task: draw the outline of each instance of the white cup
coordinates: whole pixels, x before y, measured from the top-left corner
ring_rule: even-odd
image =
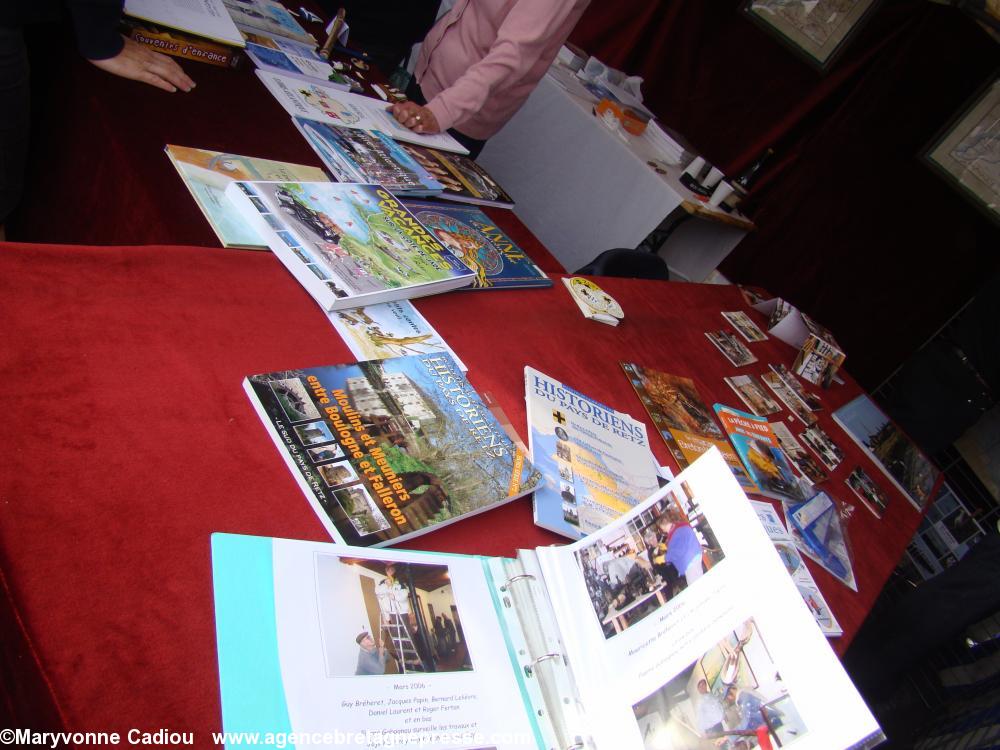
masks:
[[[720,182],[724,175],[722,171],[713,166],[706,177],[701,183],[704,188],[709,189],[713,188]]]
[[[698,156],[694,158],[684,170],[683,174],[689,175],[697,180],[706,163],[703,157]]]
[[[734,192],[733,187],[727,182],[722,181],[718,185],[713,192],[708,204],[716,208],[728,197]]]

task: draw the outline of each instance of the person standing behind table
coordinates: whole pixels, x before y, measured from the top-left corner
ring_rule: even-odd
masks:
[[[437,133],[447,130],[468,149],[473,158],[479,154],[486,140],[497,132],[517,111],[545,73],[591,0],[458,0],[453,8],[438,21],[424,39],[413,79],[406,92],[411,101],[394,104],[390,110],[401,124],[418,133]]]
[[[122,0],[0,0],[0,240],[4,239],[3,225],[20,199],[27,153],[30,124],[29,114],[30,100],[28,55],[24,37],[24,26],[58,21],[68,13],[72,21],[79,52],[98,68],[118,76],[146,83],[170,92],[178,90],[189,91],[196,85],[175,61],[122,36],[118,31],[122,9]]]

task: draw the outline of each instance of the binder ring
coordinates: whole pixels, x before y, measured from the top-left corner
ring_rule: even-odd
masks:
[[[561,658],[563,654],[557,653],[547,653],[533,660],[531,663],[532,666],[537,664],[543,661],[556,658]]]
[[[576,742],[566,747],[565,750],[582,750],[585,746],[583,742]]]
[[[531,574],[518,574],[508,579],[501,587],[501,591],[506,591],[510,584],[519,580],[524,579],[533,579],[536,577]]]

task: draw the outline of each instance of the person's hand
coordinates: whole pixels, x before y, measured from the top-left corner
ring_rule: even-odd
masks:
[[[99,60],[89,60],[93,65],[105,71],[121,77],[146,83],[169,92],[174,92],[178,90],[189,91],[195,86],[194,81],[186,75],[181,67],[170,57],[156,52],[126,37],[120,54],[110,58]]]
[[[410,100],[392,105],[389,109],[397,121],[405,127],[418,133],[427,134],[440,133],[441,129],[433,113],[426,107],[420,106]]]

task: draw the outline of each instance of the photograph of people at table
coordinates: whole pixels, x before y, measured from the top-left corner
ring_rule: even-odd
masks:
[[[640,516],[598,538],[575,554],[583,572],[592,605],[600,621],[606,638],[610,638],[653,613],[695,582],[724,557],[721,549],[690,488],[682,484],[679,492],[671,492]]]

